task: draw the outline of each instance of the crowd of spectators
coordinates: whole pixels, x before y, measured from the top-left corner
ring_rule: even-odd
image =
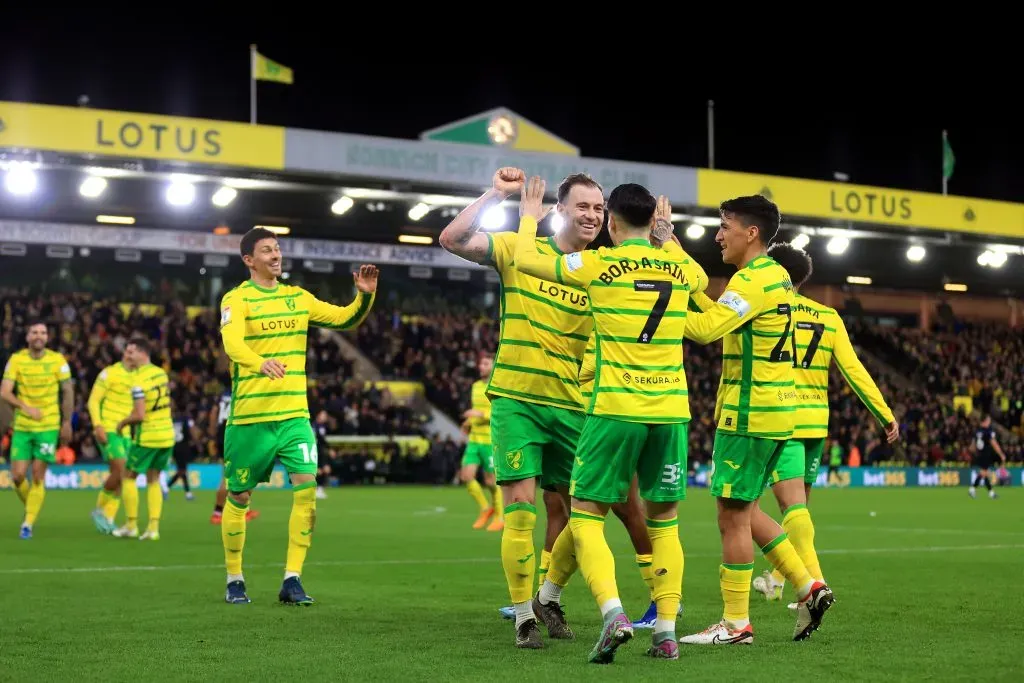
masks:
[[[958,322],[939,326],[927,331],[918,329],[860,326],[856,332],[863,344],[930,394],[969,397],[971,407],[983,413],[990,413],[996,421],[1016,432],[1018,436],[1024,435],[1024,333],[1019,329],[993,323],[975,324]]]
[[[885,443],[880,427],[834,368],[829,379],[830,441],[838,445],[845,463],[935,465],[953,466],[970,463],[977,419],[954,407],[953,395],[971,395],[974,409],[993,413],[993,418],[1015,431],[1002,444],[1012,462],[1024,461],[1021,440],[1022,402],[1024,398],[1024,338],[1018,330],[992,325],[971,325],[928,331],[857,324],[849,326],[853,342],[885,360],[902,378],[867,364],[901,425],[902,439],[893,447]],[[159,343],[155,359],[171,376],[175,411],[189,416],[197,425],[195,447],[202,460],[220,457],[212,411],[230,381],[228,361],[220,346],[215,312],[194,312],[175,300],[155,310],[145,306],[124,307],[118,300],[78,294],[33,295],[24,291],[0,290],[0,363],[23,344],[25,324],[36,319],[49,323],[52,347],[66,355],[77,384],[71,448],[82,461],[99,457],[85,405],[91,385],[102,368],[117,361],[131,334],[141,334]],[[388,296],[358,329],[345,333],[379,368],[386,379],[422,382],[427,400],[457,421],[469,406],[470,386],[478,377],[478,354],[496,350],[499,331],[495,315],[480,308],[432,305],[425,297],[413,303]],[[373,436],[425,435],[423,416],[391,395],[389,391],[352,380],[352,365],[328,334],[312,333],[306,361],[311,413],[330,434]],[[721,368],[720,345],[701,346],[687,342],[685,356],[691,411],[690,464],[710,462],[715,431],[714,408]],[[357,462],[345,457],[337,464],[354,481],[386,475],[443,482],[457,466],[461,447],[457,440],[432,436],[430,451],[414,469],[366,451]]]
[[[971,353],[971,361],[959,364],[976,381],[979,367],[988,367],[1010,387],[1021,385],[1024,369],[1018,359],[1011,369],[998,366],[993,359],[998,355],[1021,352],[1021,333],[995,326],[978,328],[966,338],[972,340],[970,352],[947,344],[958,337],[949,333],[937,333],[943,342],[931,342],[929,336],[917,332],[854,324],[849,330],[856,346],[865,345],[876,353],[881,340],[900,339],[900,355],[922,360],[913,364],[893,363],[895,368],[909,376],[902,380],[868,362],[870,370],[900,424],[902,437],[893,447],[886,443],[882,429],[833,365],[828,388],[831,408],[830,441],[838,445],[844,461],[874,466],[881,463],[929,466],[954,466],[970,464],[977,419],[954,408],[950,399],[955,385],[927,381],[930,374],[944,375],[950,362],[944,354],[947,349],[961,360]],[[497,345],[498,327],[495,317],[474,313],[407,314],[398,309],[375,313],[355,334],[355,340],[388,377],[423,381],[429,400],[456,420],[469,405],[469,386],[477,379],[476,360],[479,351],[493,352]],[[721,368],[720,345],[701,346],[687,342],[684,349],[691,413],[689,453],[692,463],[710,463],[715,431],[714,410]],[[1008,396],[1007,391],[991,382],[981,382],[975,407],[983,408],[988,390],[994,399]],[[1020,434],[1014,434],[1002,444],[1010,460],[1024,462]],[[1024,390],[1015,391],[1011,400],[1024,399]],[[995,412],[997,418],[1013,412]],[[987,359],[984,366],[977,364],[980,358]]]
[[[85,294],[53,294],[42,296],[22,290],[0,289],[0,366],[4,366],[10,354],[24,347],[25,326],[37,320],[47,323],[51,335],[49,347],[65,355],[75,381],[75,410],[72,417],[73,437],[70,445],[77,461],[96,461],[99,457],[87,408],[88,395],[101,369],[120,360],[126,343],[135,334],[151,339],[157,348],[152,360],[169,371],[174,414],[190,418],[197,428],[192,432],[194,450],[199,461],[220,459],[221,453],[216,437],[215,410],[221,396],[230,386],[230,364],[219,341],[217,313],[207,310],[190,315],[188,309],[176,300],[155,308],[144,306],[123,307],[116,298],[97,299]],[[328,334],[312,332],[306,359],[311,416],[324,411],[329,433],[344,435],[423,435],[423,417],[393,398],[387,388],[380,389],[352,380],[352,365]]]

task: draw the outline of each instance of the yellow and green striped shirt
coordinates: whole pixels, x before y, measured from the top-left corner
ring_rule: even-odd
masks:
[[[499,345],[488,389],[488,397],[502,396],[532,403],[550,405],[577,411],[584,410],[578,380],[579,367],[593,326],[588,295],[578,288],[553,284],[522,272],[515,267],[516,232],[489,234],[489,261],[501,278],[501,309]],[[535,239],[538,252],[554,257],[561,254],[553,238]]]
[[[796,350],[795,367],[795,385],[798,403],[793,438],[824,438],[828,436],[829,407],[828,398],[829,367],[833,360],[849,385],[877,420],[884,426],[895,419],[875,383],[857,356],[853,348],[843,321],[836,310],[801,295],[796,295],[793,310],[793,337]]]
[[[136,371],[128,370],[121,361],[105,368],[98,376],[92,388],[88,401],[88,409],[93,425],[102,426],[108,433],[114,433],[119,422],[131,413],[133,406],[132,389],[135,385]]]
[[[229,425],[274,422],[300,417],[309,418],[305,366],[307,350],[307,334],[310,325],[341,330],[353,328],[364,320],[372,307],[375,295],[359,292],[351,305],[340,307],[321,301],[302,288],[280,284],[271,289],[261,287],[249,280],[226,293],[221,303],[221,334],[225,350],[232,362],[232,383]],[[286,377],[274,381],[260,373],[260,368],[267,359],[277,359],[286,366]]]
[[[23,402],[42,411],[42,420],[33,420],[20,410],[15,410],[14,430],[20,432],[42,432],[59,430],[61,421],[60,400],[60,384],[71,379],[70,368],[62,354],[45,348],[40,359],[33,358],[29,349],[24,349],[11,356],[4,371],[2,379],[14,382],[16,395]],[[70,415],[65,417],[70,420]]]
[[[679,256],[693,266],[693,277],[688,304],[689,310],[700,311],[704,309],[699,306],[699,302],[710,302],[705,293],[709,281],[703,268],[676,244],[672,242],[666,244],[665,249]],[[585,404],[588,406],[593,395],[593,384],[596,374],[596,334],[592,333],[588,342],[583,360],[580,367],[579,378],[581,391]]]
[[[716,406],[717,430],[748,436],[780,440],[790,439],[793,433],[797,403],[793,364],[792,311],[794,303],[793,285],[787,272],[774,259],[761,255],[734,274],[720,298],[703,313],[692,312],[687,322],[686,336],[699,343],[706,344],[724,337],[722,372]]]
[[[487,394],[488,381],[480,380],[473,383],[471,390],[471,409],[483,412],[483,417],[470,419],[470,431],[468,439],[470,443],[485,444],[491,444],[491,429],[490,425],[491,407]]]
[[[641,423],[675,423],[689,421],[690,415],[682,346],[691,287],[708,280],[703,270],[680,250],[668,251],[653,247],[646,239],[628,240],[615,247],[558,255],[543,254],[535,247],[536,221],[529,216],[521,219],[515,259],[517,268],[529,274],[565,286],[580,288],[590,297],[595,339],[594,380],[587,412],[604,418]]]
[[[168,376],[162,368],[150,363],[140,368],[134,373],[132,393],[133,400],[144,399],[145,411],[143,422],[136,427],[133,441],[136,445],[146,448],[171,448],[175,442],[175,435],[170,408],[171,402]]]

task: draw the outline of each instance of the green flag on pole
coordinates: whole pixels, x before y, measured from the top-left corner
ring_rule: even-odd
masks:
[[[955,163],[955,157],[947,136],[947,131],[943,130],[942,135],[943,148],[942,161],[942,181],[943,195],[947,194],[948,181],[953,174]]]
[[[947,180],[952,176],[955,163],[955,157],[946,133],[944,130],[943,135],[943,177]]]

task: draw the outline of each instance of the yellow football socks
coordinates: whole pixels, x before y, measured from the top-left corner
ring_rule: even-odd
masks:
[[[27,499],[31,488],[31,484],[27,478],[22,480],[15,488],[16,493],[23,504],[27,504]]]
[[[147,531],[154,534],[159,534],[159,526],[162,509],[163,497],[161,487],[159,481],[148,483],[147,488],[148,522],[147,527]]]
[[[722,563],[720,567],[720,585],[724,606],[723,618],[729,627],[736,629],[743,628],[749,624],[749,595],[754,563],[738,564],[728,564]]]
[[[229,496],[223,511],[221,524],[222,540],[225,551],[225,562],[228,575],[242,577],[242,560],[246,534],[246,514],[248,510],[248,505],[241,506]]]
[[[492,488],[493,509],[495,510],[495,519],[503,520],[504,512],[503,496],[501,488],[498,485]]]
[[[782,526],[786,534],[791,541],[811,577],[823,582],[823,575],[814,545],[815,529],[809,512],[805,504],[797,504],[788,508],[783,517]]]
[[[511,599],[514,605],[528,604],[532,597],[536,567],[536,561],[533,537],[537,517],[535,505],[524,502],[509,504],[505,509],[505,524],[502,534],[501,551],[502,563],[509,589]],[[517,627],[519,622],[517,611]]]
[[[678,517],[667,520],[646,519],[647,529],[652,545],[652,564],[649,568],[652,578],[653,587],[652,596],[656,604],[657,619],[654,629],[654,642],[657,643],[674,636],[676,620],[681,597],[683,579],[684,557],[678,531]]]
[[[112,521],[115,519],[121,504],[121,499],[120,495],[116,493],[107,492],[107,498],[103,508],[104,515],[108,520]]]
[[[578,568],[574,538],[571,525],[567,524],[556,539],[552,549],[550,567],[547,577],[552,584],[564,588]]]
[[[127,475],[122,482],[122,496],[127,519],[127,527],[130,529],[137,529],[137,525],[139,502],[139,494],[137,484],[135,478]]]
[[[25,523],[32,527],[42,507],[45,496],[45,487],[44,482],[40,481],[39,482],[33,481],[26,498],[25,509]]]
[[[573,508],[570,515],[570,525],[575,543],[576,555],[580,570],[606,620],[613,611],[621,611],[621,603],[619,599],[615,577],[615,561],[604,535],[604,517]]]
[[[782,574],[778,569],[773,568],[771,575],[775,585],[782,586],[785,582],[785,578]]]
[[[478,505],[480,510],[483,511],[488,508],[487,501],[480,484],[474,479],[466,483],[466,490]]]
[[[637,565],[643,580],[648,588],[652,603],[654,600],[654,579],[652,563],[653,561],[653,555],[649,554],[642,555],[638,554],[635,556]]]
[[[793,545],[789,540],[785,532],[784,532],[761,549],[765,557],[772,565],[778,569],[794,588],[799,599],[805,598],[814,582],[812,578]]]
[[[311,543],[316,521],[316,481],[311,481],[293,487],[293,503],[289,521],[289,539],[286,563],[286,578],[293,574],[297,576],[301,574],[306,555]]]
[[[538,590],[542,587],[547,576],[549,570],[552,552],[546,550],[542,550],[538,567],[537,568],[537,586]]]

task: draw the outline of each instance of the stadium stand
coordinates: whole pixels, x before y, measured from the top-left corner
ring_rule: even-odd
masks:
[[[879,465],[968,466],[978,411],[991,411],[996,420],[1011,430],[1003,446],[1012,462],[1024,461],[1021,444],[1024,348],[1019,332],[1004,325],[948,323],[929,331],[853,322],[849,328],[854,342],[904,377],[894,376],[880,366],[868,366],[901,423],[904,440],[894,448],[885,444],[873,419],[834,368],[830,379],[831,439],[844,464]],[[160,342],[159,360],[171,374],[176,411],[195,420],[194,444],[201,460],[219,460],[211,409],[229,382],[228,363],[220,347],[215,312],[184,305],[172,288],[160,288],[169,304],[124,304],[120,299],[67,292],[42,295],[9,288],[0,290],[0,320],[3,330],[0,362],[23,345],[24,325],[37,318],[51,325],[51,346],[67,356],[77,383],[72,458],[85,463],[99,459],[85,405],[90,388],[101,368],[116,361],[131,333],[139,332]],[[426,399],[457,421],[468,405],[469,387],[477,377],[476,363],[479,352],[494,352],[499,331],[493,304],[480,297],[444,297],[442,292],[399,281],[362,326],[345,334],[379,369],[384,380],[421,383]],[[352,380],[352,365],[326,332],[312,335],[307,361],[311,415],[325,426],[326,434],[346,436],[428,436],[431,442],[423,458],[396,457],[397,445],[329,451],[332,471],[340,483],[387,481],[447,482],[457,469],[462,445],[424,432],[423,415],[393,395],[387,386]],[[690,428],[690,465],[710,462],[714,433],[714,405],[720,366],[720,348],[686,343],[685,353],[693,418]],[[971,397],[970,406],[953,400],[956,392]]]
[[[10,353],[24,346],[25,326],[38,319],[50,325],[51,346],[66,356],[76,382],[76,405],[72,423],[74,435],[71,446],[77,461],[88,462],[99,459],[86,406],[91,386],[102,369],[118,360],[131,334],[140,334],[160,343],[155,360],[167,369],[171,378],[175,413],[188,416],[195,422],[194,445],[200,461],[220,459],[212,410],[230,381],[228,362],[220,346],[216,313],[204,310],[195,313],[173,298],[166,306],[123,304],[112,298],[95,299],[88,294],[35,294],[22,290],[0,290],[0,320],[3,330],[0,363],[5,363]],[[352,366],[328,334],[312,334],[307,360],[311,415],[324,412],[330,435],[423,435],[422,418],[406,405],[394,399],[386,386],[382,388],[351,380]]]

